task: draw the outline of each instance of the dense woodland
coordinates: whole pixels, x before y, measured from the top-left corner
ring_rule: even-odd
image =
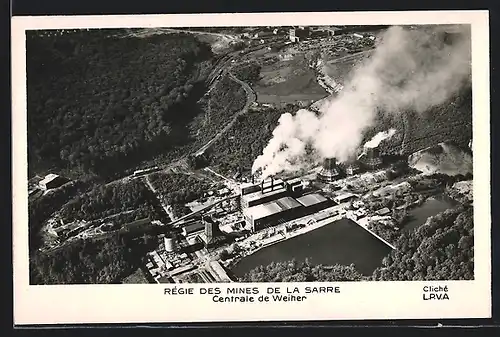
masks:
[[[226,137],[222,137],[213,145],[209,160],[211,164],[215,166],[221,173],[233,173],[237,172],[250,171],[255,158],[261,154],[263,149],[267,144],[272,135],[272,133],[278,122],[279,117],[283,113],[296,111],[298,108],[293,105],[289,105],[281,109],[273,108],[268,108],[260,110],[252,110],[246,115],[239,116],[236,122],[230,130],[226,133]]]
[[[60,216],[67,222],[75,220],[86,220],[88,221],[107,217],[114,214],[131,210],[144,209],[149,211],[151,208],[150,201],[152,197],[151,192],[147,188],[144,183],[139,180],[134,180],[126,184],[115,183],[117,184],[94,186],[89,192],[77,196],[66,204],[60,211]]]
[[[155,242],[151,237],[145,236],[137,239],[117,235],[100,240],[82,240],[62,248],[52,253],[46,254],[36,252],[30,262],[30,284],[101,284],[120,283],[121,279],[130,274],[142,265],[142,258],[148,250],[153,248]]]
[[[312,265],[308,260],[301,262],[294,260],[281,262],[274,262],[266,266],[260,266],[250,271],[242,278],[241,282],[294,282],[349,281],[360,281],[364,277],[355,269],[354,265],[347,266],[339,265],[330,266],[318,265]]]
[[[81,31],[42,36],[40,31],[27,32],[28,136],[30,163],[32,171],[44,166],[77,167],[99,174],[109,174],[178,144],[187,142],[185,128],[187,124],[200,110],[195,103],[205,91],[204,81],[210,69],[211,50],[209,45],[199,42],[195,37],[185,34],[160,34],[142,38],[122,37],[116,31],[100,30]]]
[[[448,210],[429,218],[427,222],[413,232],[404,232],[395,243],[397,249],[392,251],[389,256],[384,259],[383,266],[375,270],[373,274],[373,280],[470,280],[474,278],[474,263],[473,248],[474,244],[473,225],[473,207],[459,207],[455,209]]]
[[[202,197],[206,191],[210,189],[212,185],[203,180],[185,174],[163,173],[157,173],[150,175],[150,181],[164,200],[165,204],[170,205],[175,216],[181,216],[190,211],[183,205]]]
[[[245,91],[241,85],[233,80],[226,74],[215,86],[199,103],[207,113],[199,115],[190,126],[191,132],[194,136],[199,144],[206,143],[220,131],[231,119],[239,111],[245,106],[246,100],[246,95]]]
[[[398,281],[403,280],[470,280],[474,278],[474,266],[473,249],[474,245],[473,224],[473,209],[469,206],[460,206],[455,209],[447,210],[435,216],[429,218],[426,223],[414,230],[401,233],[395,241],[396,249],[383,259],[382,266],[376,269],[371,277],[364,277],[356,270],[355,266],[313,266],[306,262],[289,262],[273,263],[267,266],[260,266],[252,270],[243,277],[244,281],[258,282],[319,281],[368,280]]]
[[[30,251],[38,249],[41,243],[40,241],[39,232],[44,222],[49,219],[51,215],[67,202],[75,195],[84,191],[86,185],[78,181],[71,181],[56,189],[48,191],[46,194],[34,200],[29,202],[28,212],[29,212],[28,218],[29,224],[29,243]]]
[[[466,148],[472,136],[472,91],[470,86],[464,88],[446,102],[438,106],[434,107],[423,113],[418,113],[410,111],[405,111],[400,114],[386,115],[380,112],[376,120],[375,126],[367,131],[364,138],[364,142],[368,140],[378,132],[393,128],[398,131],[393,137],[381,143],[380,147],[383,152],[388,153],[397,153],[410,154],[414,152],[437,144],[446,141],[451,141]]]
[[[246,63],[240,64],[232,68],[231,72],[239,79],[246,82],[253,83],[259,81],[260,77],[261,66],[256,62],[252,62],[250,63]]]

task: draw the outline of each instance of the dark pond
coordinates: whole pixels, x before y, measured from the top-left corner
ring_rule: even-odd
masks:
[[[308,257],[313,264],[322,264],[329,265],[340,264],[347,265],[354,263],[358,271],[366,275],[371,275],[374,269],[381,265],[382,259],[390,252],[391,248],[351,220],[342,219],[312,231],[262,249],[251,255],[242,259],[232,270],[235,275],[240,277],[252,269],[260,265],[267,265],[273,262],[285,261],[295,259],[302,262]]]
[[[444,196],[434,196],[429,198],[421,205],[417,207],[412,209],[408,212],[411,218],[411,220],[404,226],[403,231],[407,231],[414,230],[426,222],[427,218],[438,214],[446,210],[454,207],[457,203],[453,200]]]

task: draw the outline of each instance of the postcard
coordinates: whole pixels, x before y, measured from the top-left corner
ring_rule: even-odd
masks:
[[[16,325],[39,324],[223,322],[483,318],[491,318],[489,56],[488,11],[411,11],[403,12],[281,13],[12,17],[13,217],[14,319]]]

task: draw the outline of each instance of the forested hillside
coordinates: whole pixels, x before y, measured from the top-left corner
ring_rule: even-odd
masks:
[[[207,182],[186,174],[164,173],[154,173],[149,178],[152,184],[159,193],[165,204],[170,205],[175,216],[181,216],[190,212],[184,205],[203,196],[205,192],[209,190],[212,186]]]
[[[321,282],[344,281],[359,281],[363,279],[363,275],[356,270],[354,265],[347,266],[339,265],[330,266],[318,265],[312,265],[308,260],[301,262],[292,259],[292,261],[274,262],[269,265],[257,267],[245,275],[242,280],[244,282]]]
[[[152,207],[149,201],[153,198],[144,183],[138,180],[125,184],[116,184],[105,186],[94,186],[91,190],[84,194],[79,195],[64,205],[58,214],[67,222],[78,220],[92,220],[101,219],[121,212],[134,211],[134,219],[141,217],[146,217],[152,213]]]
[[[468,207],[448,210],[428,219],[428,221],[413,232],[407,232],[402,234],[395,244],[396,248],[383,262],[384,266],[375,270],[373,276],[373,280],[470,280],[474,278],[474,258],[473,207]]]
[[[196,103],[205,91],[205,77],[210,69],[211,46],[199,42],[194,36],[183,34],[169,34],[138,38],[121,38],[115,31],[101,30],[81,31],[42,36],[40,31],[27,32],[28,135],[30,171],[50,167],[80,167],[95,174],[108,175],[160,152],[164,152],[174,145],[186,143],[189,133],[184,131],[187,124],[199,111]]]
[[[269,108],[253,111],[239,117],[233,127],[227,132],[225,137],[223,137],[214,144],[210,156],[210,161],[220,172],[227,173],[234,173],[238,171],[250,171],[254,160],[261,154],[263,149],[267,144],[269,140],[281,114],[288,112],[292,113],[299,109],[294,105],[289,105],[283,108]]]
[[[394,127],[398,132],[390,139],[381,143],[381,148],[384,152],[393,153],[401,152],[407,155],[419,150],[435,145],[441,142],[451,141],[461,146],[467,146],[472,136],[472,91],[470,87],[464,87],[463,89],[444,103],[438,106],[433,107],[422,113],[418,113],[410,111],[403,111],[398,114],[387,115],[380,113],[373,128],[367,131],[364,141],[368,140],[378,132],[387,130]]]
[[[55,252],[47,254],[36,252],[30,260],[30,284],[100,284],[121,283],[122,278],[129,275],[140,266],[147,251],[153,247],[156,241],[146,235],[142,238],[134,240],[120,235],[116,235],[102,240],[82,240],[67,246]]]

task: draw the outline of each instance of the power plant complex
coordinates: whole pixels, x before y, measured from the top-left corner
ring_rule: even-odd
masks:
[[[305,194],[304,185],[300,179],[293,179],[286,181],[271,177],[269,181],[263,181],[259,184],[249,183],[242,186],[241,191],[241,199],[242,211],[247,225],[253,233],[270,226],[285,222],[308,215],[331,206],[334,204],[331,200],[317,193]]]
[[[344,208],[348,202],[360,197],[341,187],[345,177],[356,175],[362,171],[368,171],[380,168],[383,162],[379,151],[376,147],[365,146],[360,155],[341,163],[334,158],[326,158],[316,172],[316,176],[308,174],[298,177],[288,179],[271,176],[258,182],[252,174],[251,181],[238,184],[231,195],[217,193],[219,200],[203,207],[178,223],[177,230],[160,235],[160,245],[165,248],[152,252],[147,267],[156,282],[178,282],[189,275],[196,275],[201,282],[212,282],[216,279],[231,281],[221,266],[200,264],[205,257],[220,256],[221,261],[230,261],[227,256],[235,256],[233,242],[239,244],[248,238],[255,243],[242,245],[247,251],[272,244],[295,235],[308,226],[324,225],[325,221],[329,221],[347,213]],[[344,215],[350,219],[364,215],[358,208],[353,214]],[[373,173],[373,177],[381,174],[386,177],[383,171]],[[356,178],[348,183],[356,185]],[[331,186],[335,186],[335,191],[332,195]]]

